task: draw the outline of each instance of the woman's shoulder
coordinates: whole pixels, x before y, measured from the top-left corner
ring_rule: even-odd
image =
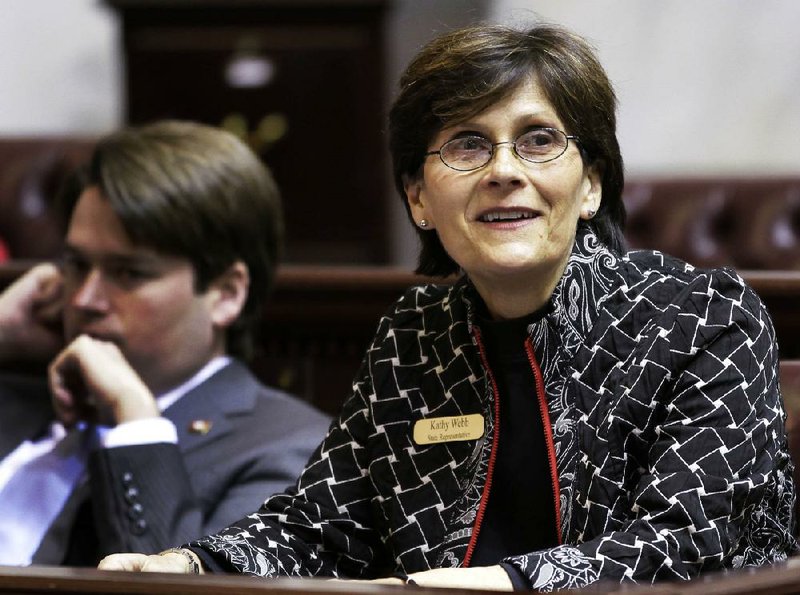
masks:
[[[405,311],[410,309],[416,311],[426,308],[436,307],[450,300],[456,285],[449,283],[438,283],[430,282],[411,286],[406,288],[392,306],[392,311]]]
[[[435,318],[443,312],[459,312],[463,305],[460,296],[464,287],[464,280],[459,280],[454,283],[445,282],[439,283],[426,283],[408,287],[389,309],[385,318],[391,319],[393,326],[408,324],[415,320]]]
[[[631,326],[625,330],[631,334],[646,327],[671,345],[670,349],[676,353],[693,353],[699,348],[705,348],[724,336],[726,342],[719,344],[721,350],[747,344],[752,352],[765,357],[770,353],[775,354],[775,331],[769,314],[761,299],[733,268],[700,268],[657,251],[635,251],[627,254],[621,261],[620,269],[623,280],[618,291],[612,294],[604,304],[604,309],[612,325],[623,319]]]
[[[623,276],[625,285],[635,293],[647,297],[655,297],[675,303],[684,300],[696,300],[704,296],[713,300],[720,300],[744,307],[752,311],[762,309],[763,305],[757,295],[734,269],[729,267],[709,268],[701,268],[659,251],[649,250],[629,251],[621,260],[620,274]]]
[[[408,287],[400,297],[389,307],[381,318],[369,349],[370,353],[376,350],[384,353],[386,349],[390,353],[410,346],[418,345],[423,337],[436,337],[444,333],[462,333],[458,329],[465,328],[467,318],[466,307],[459,297],[460,283],[451,284],[427,283]]]

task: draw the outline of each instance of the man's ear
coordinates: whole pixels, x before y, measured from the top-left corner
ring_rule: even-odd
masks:
[[[211,318],[214,325],[219,328],[227,328],[235,322],[241,313],[248,296],[250,281],[248,266],[242,260],[237,260],[215,279],[210,284],[206,292],[209,302]]]

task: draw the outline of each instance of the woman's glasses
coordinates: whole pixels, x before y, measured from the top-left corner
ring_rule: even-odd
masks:
[[[492,143],[485,138],[478,136],[467,136],[455,138],[443,144],[439,150],[427,152],[425,156],[438,155],[445,165],[457,171],[471,171],[482,167],[489,163],[493,156],[495,147],[501,145],[510,144],[518,157],[526,161],[534,163],[544,163],[558,158],[567,150],[570,140],[580,143],[579,137],[568,135],[560,130],[547,127],[539,127],[528,130],[512,141],[507,141]]]

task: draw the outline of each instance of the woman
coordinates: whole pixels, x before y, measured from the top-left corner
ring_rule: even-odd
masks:
[[[423,585],[553,589],[583,586],[600,579],[649,581],[692,577],[709,570],[784,560],[796,547],[791,533],[794,490],[786,444],[773,329],[762,303],[732,270],[700,271],[655,251],[622,255],[623,168],[615,133],[615,96],[606,75],[586,41],[555,26],[537,26],[525,31],[483,25],[445,35],[426,46],[407,69],[389,119],[395,180],[423,244],[418,271],[432,276],[464,272],[455,285],[412,287],[382,320],[353,386],[354,392],[292,492],[271,497],[260,510],[227,529],[165,556],[108,558],[101,567],[187,572],[198,561],[207,569],[255,574],[376,578],[398,574]]]

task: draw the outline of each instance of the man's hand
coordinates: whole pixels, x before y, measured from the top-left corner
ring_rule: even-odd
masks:
[[[6,289],[0,296],[0,361],[31,359],[46,361],[53,357],[63,346],[61,318],[63,303],[63,282],[60,272],[53,264],[45,263],[33,267]]]
[[[81,335],[66,347],[50,364],[49,379],[55,411],[60,421],[67,427],[71,427],[80,420],[115,425],[130,421],[161,416],[151,392],[130,365],[115,344]]]
[[[200,574],[205,574],[196,555],[189,550],[180,550],[185,553],[171,551],[156,555],[136,554],[132,553],[124,554],[114,554],[101,559],[97,569],[104,570],[136,572],[157,572],[190,574],[194,572],[187,556],[191,556],[196,562]]]

